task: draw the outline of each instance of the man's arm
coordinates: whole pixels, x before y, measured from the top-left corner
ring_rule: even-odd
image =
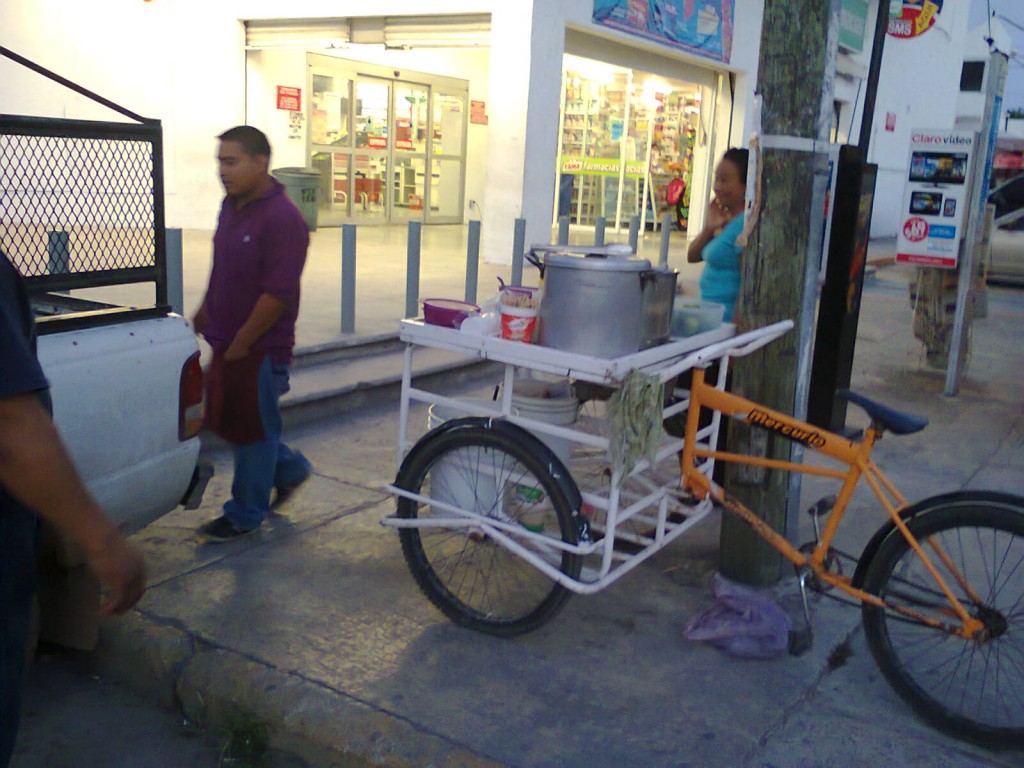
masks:
[[[280,318],[287,306],[287,302],[265,292],[258,299],[249,316],[237,333],[223,356],[226,361],[233,361],[245,358],[249,353],[252,347],[276,322]]]
[[[65,537],[82,547],[87,563],[110,592],[101,609],[103,613],[121,613],[133,606],[145,591],[144,562],[141,553],[131,546],[93,500],[79,477],[52,421],[33,392],[0,398],[0,483],[9,493],[50,523]]]

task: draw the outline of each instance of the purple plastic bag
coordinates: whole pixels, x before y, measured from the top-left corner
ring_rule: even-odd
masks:
[[[708,642],[732,656],[763,659],[776,657],[786,652],[791,624],[787,615],[768,595],[734,583],[715,573],[714,578],[714,591],[716,600],[714,604],[688,620],[684,626],[684,635],[687,639]]]

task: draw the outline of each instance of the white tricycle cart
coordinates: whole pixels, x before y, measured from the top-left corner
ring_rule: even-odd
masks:
[[[644,458],[628,470],[612,466],[605,402],[588,401],[574,424],[559,425],[526,416],[514,406],[515,379],[524,375],[567,377],[579,386],[615,391],[632,371],[640,371],[671,386],[682,372],[720,359],[718,387],[724,387],[728,358],[751,353],[792,328],[790,320],[738,335],[732,325],[609,360],[536,345],[465,333],[409,319],[401,322],[400,337],[406,343],[399,430],[399,472],[389,491],[397,497],[397,511],[381,523],[399,529],[403,553],[414,577],[428,598],[453,621],[488,634],[507,636],[530,631],[556,614],[572,592],[586,594],[603,589],[691,528],[712,510],[711,500],[686,498],[680,491],[678,456],[684,442],[661,431],[661,421],[687,410],[688,392],[680,388],[653,417],[662,436],[653,464]],[[490,401],[456,399],[411,386],[412,357],[418,347],[436,348],[505,364],[500,398]],[[410,446],[409,417],[411,402],[429,403],[461,417],[447,420]],[[719,413],[697,435],[702,445],[714,445],[718,437]],[[561,440],[573,444],[568,466],[547,443]],[[711,475],[711,460],[700,469]]]

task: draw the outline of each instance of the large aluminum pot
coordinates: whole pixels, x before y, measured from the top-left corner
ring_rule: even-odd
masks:
[[[545,254],[543,264],[544,288],[539,315],[539,343],[545,346],[602,358],[613,358],[639,351],[644,336],[643,287],[642,274],[651,270],[650,262],[642,259],[609,258],[604,254],[579,254],[550,252]]]

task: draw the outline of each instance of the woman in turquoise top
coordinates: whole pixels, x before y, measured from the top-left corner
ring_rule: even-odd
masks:
[[[724,321],[733,322],[734,309],[740,286],[740,255],[743,248],[735,243],[743,227],[743,212],[745,196],[748,150],[733,148],[726,151],[715,170],[713,182],[714,197],[709,205],[702,230],[689,246],[687,257],[690,264],[703,261],[705,265],[699,283],[702,300],[725,305]]]

